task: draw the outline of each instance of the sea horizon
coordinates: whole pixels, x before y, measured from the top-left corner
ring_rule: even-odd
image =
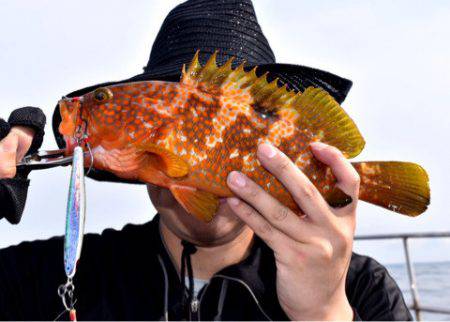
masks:
[[[421,265],[419,264],[450,264],[450,260],[446,260],[448,259],[444,260],[436,260],[428,261],[430,260],[423,261],[417,260],[419,261],[411,261],[413,265],[417,264]],[[406,258],[404,261],[400,262],[389,262],[381,263],[386,266],[391,266],[406,265]]]
[[[450,306],[450,261],[435,261],[431,262],[413,262],[419,301],[419,306],[430,306],[449,310]],[[402,263],[386,264],[385,265],[389,273],[397,283],[404,295],[405,301],[408,306],[412,306],[412,299],[409,279],[407,271],[406,262]],[[434,321],[450,320],[450,314],[441,314],[422,312],[422,320],[436,320]],[[411,309],[411,314],[415,317],[414,311]]]

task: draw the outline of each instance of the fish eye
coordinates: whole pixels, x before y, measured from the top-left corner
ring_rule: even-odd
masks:
[[[98,88],[100,89],[96,89],[93,94],[93,97],[96,102],[101,104],[105,103],[111,99],[112,99],[113,95],[110,89],[104,88]]]

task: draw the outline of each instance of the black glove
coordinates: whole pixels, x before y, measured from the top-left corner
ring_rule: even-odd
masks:
[[[25,205],[29,183],[28,175],[30,170],[18,170],[16,176],[11,179],[0,179],[0,219],[4,217],[12,224],[16,224],[20,222]],[[41,109],[34,107],[23,107],[12,112],[7,122],[0,118],[0,140],[7,136],[12,126],[20,125],[33,128],[35,132],[31,146],[27,154],[35,153],[40,147],[43,141],[46,118]]]

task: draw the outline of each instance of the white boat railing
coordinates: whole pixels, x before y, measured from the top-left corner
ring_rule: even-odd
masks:
[[[411,260],[408,241],[413,238],[446,238],[450,237],[450,232],[434,232],[430,233],[414,233],[392,234],[363,235],[357,236],[356,235],[355,240],[372,240],[395,239],[402,239],[404,252],[410,287],[413,304],[410,305],[410,309],[414,310],[416,320],[421,321],[421,312],[426,312],[442,314],[450,314],[450,309],[448,308],[420,305],[418,292],[418,288],[413,264]]]

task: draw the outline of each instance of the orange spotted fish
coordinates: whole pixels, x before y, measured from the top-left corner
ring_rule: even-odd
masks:
[[[188,68],[183,67],[181,82],[143,81],[105,86],[79,97],[62,99],[59,103],[62,120],[59,130],[67,142],[67,154],[71,153],[76,138],[82,128],[83,135],[88,137],[94,158],[94,168],[111,172],[121,178],[136,180],[168,188],[187,212],[205,221],[211,221],[219,206],[219,198],[233,196],[226,183],[227,174],[233,170],[241,171],[251,178],[282,203],[296,212],[301,211],[282,184],[259,164],[256,155],[257,144],[268,141],[285,153],[310,179],[331,206],[341,206],[349,203],[349,198],[335,186],[336,181],[329,168],[313,157],[309,144],[314,141],[319,141],[338,147],[348,159],[361,153],[365,143],[356,125],[336,101],[324,89],[309,87],[302,93],[291,92],[284,86],[280,87],[277,80],[268,83],[266,74],[258,77],[255,70],[245,71],[243,64],[233,70],[231,59],[222,66],[217,66],[215,53],[203,67],[198,61],[198,51]],[[353,164],[361,178],[360,199],[409,216],[415,216],[427,210],[430,196],[427,173],[418,165],[405,162],[357,162]]]

